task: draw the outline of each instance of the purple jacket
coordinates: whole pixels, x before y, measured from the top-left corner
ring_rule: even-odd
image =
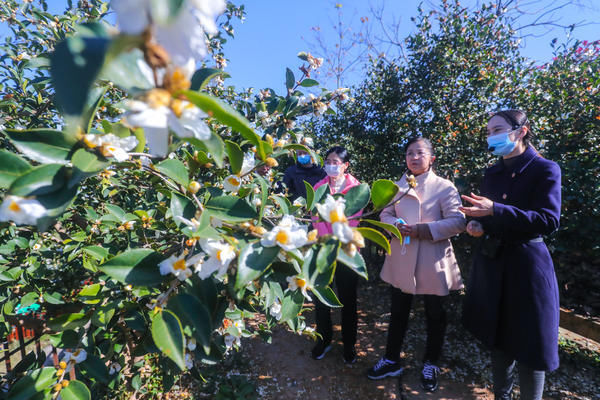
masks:
[[[474,254],[474,260],[467,286],[463,314],[463,324],[473,335],[489,346],[499,349],[509,356],[533,369],[551,371],[557,368],[559,363],[558,353],[559,301],[557,281],[551,257],[542,237],[556,231],[559,226],[561,203],[561,173],[558,164],[541,157],[532,147],[528,147],[511,168],[506,167],[502,160],[486,170],[480,193],[494,201],[493,215],[477,219],[483,224],[485,234]]]

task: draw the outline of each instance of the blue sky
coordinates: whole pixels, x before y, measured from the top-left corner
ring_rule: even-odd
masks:
[[[337,18],[336,2],[328,0],[305,0],[301,1],[281,0],[250,0],[245,2],[247,16],[244,23],[236,24],[236,37],[225,45],[225,52],[230,61],[226,70],[232,77],[225,82],[238,87],[253,87],[258,88],[271,87],[279,93],[284,93],[285,68],[289,67],[296,73],[302,62],[295,55],[300,51],[311,51],[317,48],[306,43],[307,39],[314,41],[313,27],[320,26],[323,37],[333,39],[331,25]],[[400,37],[405,37],[415,28],[409,17],[417,15],[417,7],[421,2],[426,10],[428,1],[416,0],[386,0],[385,19],[388,23],[394,20],[399,21]],[[527,37],[522,43],[524,56],[543,62],[549,61],[552,56],[550,41],[556,37],[561,41],[567,40],[564,29],[556,28],[542,37]],[[600,22],[600,0],[580,0],[588,7],[568,6],[555,13],[554,17],[564,25],[584,21],[593,21]],[[339,0],[342,6],[343,20],[360,27],[360,17],[367,16],[374,22],[368,7],[381,5],[382,0],[351,0],[345,1]],[[579,28],[574,31],[572,36],[584,40],[593,40],[600,39],[600,25],[596,24]],[[343,83],[347,85],[359,82],[363,72],[358,70]],[[549,4],[559,5],[565,2],[550,0],[538,0],[536,7],[540,8]],[[461,4],[472,7],[478,0],[462,0]],[[322,78],[316,78],[330,87],[336,83]],[[522,18],[524,23],[539,16],[535,14]],[[539,35],[545,31],[539,29],[526,31]]]
[[[245,4],[247,14],[244,23],[235,23],[235,38],[229,40],[225,47],[225,55],[230,60],[226,70],[231,76],[225,83],[241,88],[262,88],[271,87],[281,94],[285,94],[285,68],[289,67],[298,75],[298,67],[303,63],[296,56],[299,51],[318,52],[313,27],[319,27],[322,37],[326,43],[334,43],[335,38],[331,26],[336,20],[338,11],[334,4],[340,4],[343,22],[359,30],[362,25],[359,18],[368,17],[372,27],[377,25],[369,8],[385,5],[384,21],[389,25],[393,20],[399,24],[399,38],[404,38],[415,29],[410,17],[417,15],[417,8],[421,2],[427,11],[430,4],[439,4],[439,0],[327,0],[251,0],[233,1],[237,4]],[[600,39],[600,0],[537,0],[526,4],[536,3],[535,8],[526,8],[533,11],[552,5],[571,3],[568,7],[562,8],[551,16],[564,26],[573,23],[597,21],[596,24],[580,27],[573,32],[573,37],[590,41]],[[522,43],[524,56],[542,62],[549,61],[553,55],[549,42],[556,37],[561,42],[567,39],[564,29],[555,28],[541,37],[527,37]],[[358,68],[344,79],[344,86],[358,83],[363,76],[362,70]],[[51,11],[58,12],[68,3],[64,0],[50,0]],[[334,89],[335,81],[322,76],[316,78],[328,89]],[[471,8],[482,0],[462,0],[461,4]],[[539,12],[523,18],[523,24],[538,17]],[[0,36],[6,32],[5,23],[0,23]],[[526,32],[539,35],[545,32],[539,29]],[[575,3],[582,3],[586,7],[579,7]],[[374,28],[376,33],[380,35],[381,31]]]

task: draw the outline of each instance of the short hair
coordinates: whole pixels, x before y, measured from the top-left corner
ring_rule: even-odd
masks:
[[[533,136],[533,133],[526,113],[520,110],[512,109],[502,110],[495,113],[488,119],[490,119],[496,116],[503,118],[508,124],[510,124],[513,130],[518,129],[523,127],[527,127],[527,134],[523,137],[523,141],[525,144],[529,144]]]
[[[335,153],[342,161],[343,162],[349,162],[350,160],[350,155],[346,148],[342,146],[332,146],[327,152],[325,156],[326,159],[331,153]]]
[[[428,149],[432,155],[434,155],[433,146],[430,140],[421,136],[416,136],[409,139],[405,146],[405,153],[408,152],[408,149],[412,144],[420,141],[423,142]]]

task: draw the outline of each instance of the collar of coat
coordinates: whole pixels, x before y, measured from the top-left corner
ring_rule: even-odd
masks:
[[[399,188],[399,195],[408,191],[407,195],[412,196],[418,199],[419,198],[415,189],[409,186],[406,179],[408,172],[402,176],[402,178],[395,183]],[[424,185],[426,181],[434,179],[438,176],[430,169],[430,170],[418,176],[416,176],[417,186]]]
[[[540,156],[538,152],[531,146],[528,146],[523,153],[516,158],[513,171],[519,174],[523,172],[531,163],[534,159]],[[498,173],[503,171],[507,168],[501,158],[495,164],[488,168],[487,173]]]

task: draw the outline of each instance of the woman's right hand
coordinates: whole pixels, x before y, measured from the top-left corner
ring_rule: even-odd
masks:
[[[466,226],[466,230],[468,234],[474,237],[479,237],[483,235],[484,231],[483,227],[481,223],[475,220],[471,220]]]

